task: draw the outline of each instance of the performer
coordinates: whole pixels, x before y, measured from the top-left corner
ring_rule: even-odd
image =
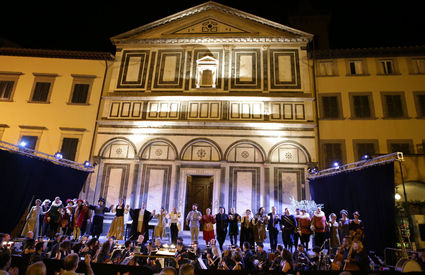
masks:
[[[339,224],[336,220],[336,218],[337,218],[335,213],[331,213],[329,217],[328,227],[329,229],[329,238],[330,242],[329,245],[331,250],[331,254],[333,257],[336,253],[337,248],[340,246],[339,231]]]
[[[166,221],[167,211],[163,208],[161,208],[160,213],[156,214],[155,216],[157,219],[157,224],[154,229],[154,232],[155,238],[158,238],[162,240],[162,239],[165,235],[165,231]]]
[[[282,231],[282,238],[284,245],[284,247],[292,252],[293,242],[293,235],[296,230],[297,230],[297,224],[294,215],[291,215],[288,208],[285,208],[284,212],[281,216],[280,222]]]
[[[64,235],[70,235],[70,229],[71,221],[73,214],[73,204],[72,200],[69,199],[65,202],[67,203],[66,207],[65,207],[61,209],[60,226],[60,233]]]
[[[349,229],[352,235],[353,235],[359,230],[357,229],[361,230],[361,234],[362,233],[364,228],[363,227],[363,222],[359,219],[360,215],[358,211],[356,211],[353,213],[354,219],[350,220]]]
[[[232,207],[228,216],[229,218],[229,235],[231,243],[231,245],[236,245],[237,243],[237,237],[239,234],[239,226],[238,224],[241,220],[240,214],[236,213],[235,208]]]
[[[61,200],[60,201],[60,197],[56,197],[54,201],[46,214],[47,216],[47,220],[49,223],[49,232],[48,234],[50,238],[54,238],[52,237],[57,233],[59,225],[59,221],[61,214],[61,209],[64,207]]]
[[[319,206],[314,213],[314,216],[312,217],[311,224],[312,229],[314,233],[314,246],[322,247],[320,246],[322,246],[325,239],[326,225],[326,219],[325,214],[321,209]]]
[[[307,252],[308,250],[308,245],[310,240],[310,236],[312,233],[311,229],[310,228],[311,221],[310,216],[306,211],[307,210],[303,209],[301,211],[301,215],[299,219],[300,221],[300,230],[301,240],[301,244],[303,244],[306,250]]]
[[[152,214],[150,211],[146,210],[146,205],[147,204],[143,203],[142,208],[134,209],[130,209],[129,214],[133,221],[131,227],[131,234],[130,239],[133,240],[137,240],[140,234],[144,235],[144,238],[143,243],[146,243],[149,238],[149,230],[148,225],[149,227],[149,222],[153,217],[154,214],[155,216],[155,209]]]
[[[211,215],[211,209],[209,208],[207,208],[205,212],[205,215],[203,215],[200,221],[203,226],[203,238],[205,241],[207,246],[211,245],[210,244],[210,241],[215,238],[214,233],[214,231],[213,224],[217,223],[213,215]]]
[[[279,227],[279,220],[280,222],[279,216],[276,211],[276,207],[272,205],[271,211],[268,215],[268,222],[267,229],[269,232],[270,243],[270,247],[272,251],[276,251],[278,237]]]
[[[80,199],[78,199],[76,205],[77,205],[74,213],[73,222],[74,227],[73,232],[73,240],[78,240],[81,234],[83,236],[82,231],[83,225],[86,229],[88,217],[90,210],[84,201]]]
[[[173,244],[177,244],[178,233],[181,229],[181,224],[180,226],[179,218],[181,218],[181,213],[177,211],[176,207],[174,207],[172,211],[169,213],[168,217],[170,221],[169,224],[170,225],[171,239]]]
[[[198,206],[195,202],[193,205],[192,203],[192,209],[188,214],[186,218],[186,225],[189,225],[191,234],[191,238],[192,242],[198,240],[199,228],[200,225],[199,222],[201,220],[202,216],[201,212],[200,212],[197,210]]]
[[[340,211],[340,213],[341,217],[339,221],[339,227],[340,239],[341,241],[344,237],[349,236],[349,229],[350,221],[348,217],[348,212],[344,209]]]
[[[263,243],[264,241],[267,237],[266,232],[266,228],[265,226],[267,222],[267,215],[263,212],[265,211],[264,207],[260,207],[258,213],[255,215],[253,223],[254,225],[253,229],[254,231],[254,237],[256,244]]]
[[[301,213],[299,208],[296,208],[294,216],[297,223],[297,227],[295,232],[294,233],[294,247],[296,248],[298,247],[298,243],[300,239],[301,233],[300,225],[300,221]]]
[[[39,231],[41,236],[46,236],[48,228],[49,222],[48,224],[47,219],[45,222],[45,217],[48,210],[49,210],[51,201],[49,199],[45,199],[42,204],[41,207],[41,211],[39,217],[40,231]]]
[[[114,205],[111,205],[109,208],[105,206],[106,203],[104,198],[99,198],[97,206],[91,205],[88,206],[89,209],[94,210],[94,215],[91,227],[91,235],[96,238],[99,239],[100,236],[103,230],[103,226],[104,214],[106,212],[110,212]]]
[[[225,212],[225,208],[221,206],[220,208],[219,206],[219,213],[215,215],[216,225],[216,230],[217,238],[221,252],[223,249],[223,245],[225,241],[226,238],[229,219],[228,215]]]
[[[247,209],[245,213],[241,218],[241,222],[240,239],[240,248],[246,241],[250,246],[254,246],[253,227],[253,219],[251,216],[251,210]]]
[[[32,231],[34,234],[34,238],[37,238],[39,235],[39,216],[42,212],[41,204],[41,200],[36,198],[35,202],[35,206],[32,207],[28,214],[26,218],[26,222],[24,226],[23,230],[21,234],[22,236],[26,236],[29,231]]]
[[[123,240],[124,230],[124,214],[128,214],[129,210],[129,205],[124,206],[125,204],[125,200],[121,197],[117,206],[111,210],[113,214],[115,212],[116,214],[112,222],[107,235],[107,238],[113,236],[118,240]]]

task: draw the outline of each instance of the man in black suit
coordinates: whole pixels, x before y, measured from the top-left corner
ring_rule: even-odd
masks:
[[[277,214],[275,206],[272,206],[272,210],[268,215],[268,222],[267,229],[269,232],[270,243],[270,247],[273,252],[276,251],[277,242],[279,229],[279,215]]]
[[[148,225],[150,220],[152,219],[155,214],[156,213],[151,213],[150,211],[146,210],[146,205],[147,204],[143,203],[142,208],[134,209],[130,209],[129,214],[133,221],[131,227],[131,234],[130,239],[133,240],[137,240],[138,236],[143,233],[144,237],[143,243],[146,243],[149,239],[149,229]]]

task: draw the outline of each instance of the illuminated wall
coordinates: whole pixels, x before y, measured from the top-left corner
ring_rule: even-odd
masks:
[[[213,183],[211,207],[217,213],[219,206],[236,207],[240,213],[249,208],[256,212],[261,205],[268,211],[273,204],[280,210],[289,203],[291,195],[299,200],[310,196],[306,179],[306,168],[316,161],[316,138],[311,76],[306,47],[312,35],[215,3],[209,2],[111,38],[117,48],[116,61],[109,72],[107,85],[104,92],[93,154],[99,164],[86,195],[91,201],[102,195],[113,204],[120,197],[125,197],[134,208],[146,203],[148,208],[157,210],[162,206],[169,210],[176,205],[183,212],[187,201],[189,178],[196,176],[211,176]]]
[[[89,159],[90,151],[105,70],[105,59],[111,63],[111,54],[101,53],[69,52],[63,51],[16,49],[0,49],[0,140],[14,144],[18,144],[22,138],[30,136],[35,143],[33,149],[49,154],[54,154],[62,149],[63,142],[69,142],[68,147],[75,146],[74,160],[81,163]]]

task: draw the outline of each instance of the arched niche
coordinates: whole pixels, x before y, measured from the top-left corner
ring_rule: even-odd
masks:
[[[187,143],[183,148],[181,155],[181,160],[196,161],[221,161],[221,151],[217,144],[211,140],[205,139],[196,139]]]
[[[125,138],[117,138],[110,140],[105,143],[100,150],[100,154],[99,154],[102,158],[109,159],[134,159],[136,155],[136,148],[134,144],[132,142]]]
[[[175,160],[177,157],[177,150],[174,144],[171,142],[167,140],[163,139],[155,139],[147,142],[143,145],[141,151],[139,155],[142,160]]]
[[[271,150],[270,149],[269,158],[270,162],[275,163],[295,163],[304,164],[310,162],[311,158],[307,150],[301,145],[295,142],[291,141],[287,141],[274,145]]]
[[[236,142],[229,146],[229,147],[226,151],[225,155],[227,162],[241,162],[262,163],[265,161],[266,157],[263,148],[259,145],[251,141],[246,140],[242,140]]]

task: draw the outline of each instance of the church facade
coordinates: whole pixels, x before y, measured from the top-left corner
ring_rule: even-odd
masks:
[[[81,194],[91,201],[103,196],[109,204],[116,204],[119,198],[125,198],[130,207],[138,208],[145,202],[148,209],[158,211],[162,207],[170,211],[174,206],[185,214],[195,201],[203,212],[208,206],[215,214],[221,205],[228,209],[234,206],[239,213],[249,209],[255,213],[262,207],[276,206],[279,212],[294,199],[299,200],[308,198],[307,169],[317,163],[317,143],[315,109],[311,63],[308,58],[307,46],[313,35],[213,2],[208,2],[116,36],[111,39],[117,50],[114,63],[109,69],[98,118],[93,153],[96,169]]]

